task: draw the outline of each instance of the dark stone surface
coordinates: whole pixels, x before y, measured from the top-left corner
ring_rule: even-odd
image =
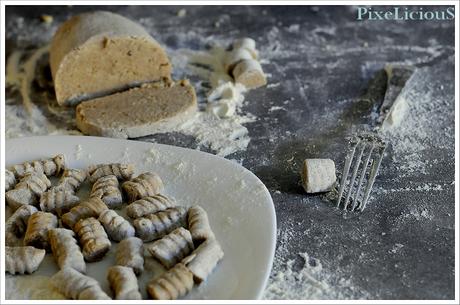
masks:
[[[400,299],[454,299],[454,293],[454,139],[454,63],[453,59],[454,33],[454,21],[399,21],[357,22],[355,7],[253,7],[249,6],[235,7],[187,7],[187,15],[183,18],[174,18],[180,7],[139,7],[111,6],[98,8],[117,12],[133,19],[152,18],[154,22],[155,37],[170,48],[202,49],[212,39],[229,41],[233,37],[246,36],[256,38],[262,58],[270,60],[263,69],[272,75],[268,81],[281,86],[250,91],[245,97],[249,102],[242,110],[255,114],[259,119],[247,125],[251,141],[246,151],[235,153],[227,158],[240,160],[264,182],[272,194],[276,209],[279,237],[288,230],[293,234],[291,239],[280,239],[288,249],[288,254],[277,261],[296,258],[297,253],[305,252],[321,261],[323,268],[331,273],[330,284],[339,286],[340,279],[349,279],[355,288],[345,297],[357,298]],[[436,91],[436,96],[445,101],[445,107],[437,110],[445,114],[446,120],[433,126],[429,135],[450,133],[444,147],[439,147],[434,138],[425,138],[425,148],[419,152],[421,160],[430,165],[426,171],[402,175],[401,161],[390,146],[382,164],[381,172],[374,187],[383,190],[401,189],[399,192],[381,192],[374,195],[364,213],[344,213],[334,208],[324,195],[305,195],[299,184],[299,170],[303,159],[309,157],[333,158],[340,172],[344,155],[345,137],[369,123],[372,105],[357,99],[365,93],[370,79],[386,62],[405,62],[428,68],[426,73],[433,73],[433,83],[442,84],[444,89]],[[90,10],[95,7],[6,7],[7,20],[22,16],[27,23],[36,20],[43,13],[50,14],[59,22],[76,13]],[[195,148],[195,139],[177,134],[167,134],[153,137],[157,142]],[[441,190],[416,191],[413,187],[428,183],[443,185]],[[9,50],[16,44],[33,44],[37,42],[17,41],[7,33]],[[430,217],[414,218],[410,211],[424,209]],[[190,33],[190,39],[178,39],[177,32]],[[268,111],[273,105],[283,106],[286,110]],[[299,24],[299,32],[288,28],[293,24]],[[197,38],[192,31],[197,30],[205,38]],[[392,251],[397,244],[404,245]]]

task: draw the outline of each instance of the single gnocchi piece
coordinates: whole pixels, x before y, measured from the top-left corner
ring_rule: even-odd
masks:
[[[82,202],[78,205],[74,207],[68,212],[61,216],[61,220],[64,225],[69,228],[73,229],[76,223],[81,219],[90,218],[88,217],[93,217],[97,218],[103,211],[108,209],[107,205],[99,198],[94,197],[86,200]]]
[[[139,291],[139,288],[136,276],[132,268],[121,266],[113,266],[109,268],[107,278],[116,300],[141,300],[142,297]]]
[[[232,44],[232,48],[233,50],[238,49],[245,49],[251,52],[253,59],[257,59],[258,57],[258,53],[256,49],[256,43],[253,39],[249,38],[245,37],[247,38],[242,38],[235,40]]]
[[[331,190],[334,186],[336,182],[336,173],[335,164],[333,160],[329,159],[305,159],[302,166],[301,175],[302,186],[307,193],[312,193],[325,192]]]
[[[231,72],[237,64],[243,60],[252,60],[253,58],[252,52],[250,50],[243,48],[237,48],[227,53],[224,62],[224,67],[228,73],[232,73]]]
[[[14,274],[19,274],[32,273],[36,271],[45,257],[46,251],[42,249],[38,249],[31,246],[17,247],[13,247],[5,246],[5,269],[7,273]]]
[[[253,59],[246,59],[241,61],[236,65],[232,71],[232,74],[234,78],[236,83],[240,83],[249,89],[254,89],[263,86],[267,84],[266,75],[265,75],[259,62]]]
[[[196,245],[200,244],[207,239],[211,239],[215,238],[214,234],[210,226],[207,214],[205,210],[200,206],[194,206],[189,209],[188,214],[188,227],[190,231],[192,238]]]
[[[194,250],[194,246],[190,232],[186,229],[181,227],[176,229],[167,235],[160,239],[156,241],[151,245],[147,249],[152,256],[154,258],[160,262],[164,266],[169,269],[179,262],[188,255]]]
[[[81,273],[86,273],[86,265],[82,254],[80,248],[77,243],[74,232],[70,230],[62,228],[56,228],[54,229],[50,229],[48,233],[52,252],[56,262],[60,269],[68,267],[72,268]]]
[[[9,190],[13,189],[17,182],[15,176],[13,172],[7,169],[5,171],[5,191],[9,191]]]
[[[171,208],[176,206],[175,201],[161,194],[150,196],[142,198],[133,202],[127,206],[126,211],[127,215],[133,219],[141,217]]]
[[[42,211],[49,212],[56,214],[60,216],[65,213],[66,213],[72,208],[78,204],[80,200],[78,196],[74,195],[74,193],[67,189],[62,189],[53,188],[42,194],[40,200],[40,207]]]
[[[194,278],[195,282],[200,283],[206,279],[216,266],[220,260],[224,257],[224,253],[216,239],[209,239],[204,242],[187,257],[182,261],[192,273]]]
[[[103,227],[97,219],[93,217],[89,217],[91,218],[82,219],[78,221],[75,225],[74,230],[78,236],[80,243],[82,247],[82,252],[84,257],[86,261],[91,262],[97,261],[101,259],[110,249],[111,243]]]
[[[185,226],[186,223],[187,209],[183,207],[175,207],[177,208],[172,208],[153,214],[146,215],[145,217],[134,219],[134,225],[137,236],[141,238],[144,242],[152,241],[160,238],[177,228]]]
[[[27,173],[13,189],[5,193],[6,201],[10,207],[14,210],[24,205],[35,204],[39,201],[39,197],[51,186],[50,180],[43,174]]]
[[[96,280],[77,271],[72,268],[64,268],[51,277],[51,281],[52,285],[61,293],[66,297],[70,299],[79,300],[110,300],[110,298],[102,289],[99,284]]]
[[[132,268],[137,275],[141,274],[144,269],[144,259],[143,252],[144,254],[143,244],[142,240],[136,237],[130,237],[123,240],[118,244],[116,255],[116,261],[117,265],[125,266]]]
[[[27,174],[43,174],[47,176],[56,176],[60,174],[65,168],[65,159],[64,155],[60,154],[52,158],[48,159],[38,160],[27,162],[21,163],[23,164],[13,165],[10,169],[14,174],[16,178],[23,178]]]
[[[57,228],[58,223],[58,219],[54,214],[40,211],[33,214],[29,217],[28,222],[27,228],[24,239],[24,244],[28,246],[33,246],[37,248],[48,250],[49,248],[49,240],[48,231],[52,229]]]
[[[81,184],[85,181],[87,176],[86,171],[78,169],[65,169],[58,183],[57,188],[72,191],[70,192],[75,192],[80,188]]]
[[[96,182],[99,178],[110,175],[115,175],[119,181],[130,180],[134,173],[134,164],[126,164],[114,163],[112,164],[99,164],[94,166],[90,166],[88,170],[89,176],[89,181],[92,183]]]
[[[183,264],[179,263],[159,277],[152,280],[147,286],[147,291],[152,298],[158,300],[174,300],[184,296],[192,290],[194,283],[193,278],[193,274]]]
[[[31,215],[38,211],[34,206],[30,205],[24,205],[16,210],[6,221],[5,226],[5,244],[8,246],[18,246],[23,238],[27,228],[28,221]]]
[[[157,174],[153,173],[146,172],[138,176],[130,181],[127,181],[122,184],[123,189],[127,195],[129,202],[132,202],[138,199],[141,199],[145,197],[157,195],[163,191],[164,187],[163,183],[161,179]]]
[[[98,219],[101,222],[110,238],[115,241],[120,241],[127,238],[135,236],[135,230],[133,226],[126,220],[121,216],[117,214],[114,210],[104,210],[100,215]]]
[[[100,178],[96,180],[96,181],[93,185],[90,195],[90,197],[96,197],[101,199],[109,208],[113,209],[120,208],[122,204],[123,199],[122,198],[122,194],[119,188],[118,178],[114,175],[108,175]]]

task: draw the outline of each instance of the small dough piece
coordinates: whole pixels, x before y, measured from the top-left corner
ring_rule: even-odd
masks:
[[[42,249],[38,249],[31,246],[19,247],[13,247],[5,246],[5,269],[7,273],[14,274],[19,274],[32,273],[37,270],[44,258],[45,257],[46,251]]]
[[[61,220],[64,226],[73,229],[76,223],[81,219],[90,218],[88,217],[93,217],[97,218],[103,211],[108,209],[107,205],[99,198],[94,197],[86,200],[82,202],[78,205],[74,207],[68,212],[61,216]]]
[[[160,239],[156,241],[146,249],[151,253],[152,257],[159,261],[162,265],[169,269],[175,265],[188,255],[194,250],[194,246],[190,232],[181,227],[176,229],[167,235]]]
[[[168,132],[195,116],[197,109],[197,104],[195,90],[187,81],[179,81],[171,85],[157,84],[151,84],[81,103],[76,110],[76,119],[77,127],[85,134],[89,135],[119,138],[135,138],[160,133]]]
[[[124,239],[135,236],[135,230],[133,226],[126,220],[121,216],[117,214],[114,210],[104,210],[100,215],[98,219],[104,227],[109,237],[113,240],[118,242]]]
[[[50,229],[48,233],[52,252],[55,259],[60,269],[68,267],[72,268],[81,273],[86,273],[86,265],[82,254],[80,248],[77,243],[74,232],[70,230],[62,228]]]
[[[141,300],[142,297],[139,291],[139,288],[136,276],[132,268],[121,266],[113,266],[109,268],[107,278],[111,288],[114,293],[116,300]]]
[[[232,48],[233,50],[238,49],[245,49],[251,52],[253,59],[257,59],[258,57],[258,53],[256,49],[256,41],[251,38],[242,38],[235,40],[232,44]]]
[[[44,174],[49,177],[50,176],[58,176],[65,168],[65,159],[64,155],[60,154],[52,158],[48,159],[38,160],[27,162],[21,163],[23,164],[13,165],[10,170],[14,173],[15,177],[19,179],[24,177],[27,173]]]
[[[334,161],[330,159],[304,159],[303,165],[301,173],[302,185],[304,189],[307,193],[312,193],[325,192],[331,190],[334,186],[336,182],[336,173]]]
[[[237,64],[243,60],[254,60],[253,55],[250,50],[243,48],[237,48],[227,53],[224,62],[224,67],[226,71],[230,74]]]
[[[154,214],[146,215],[145,217],[134,219],[134,226],[136,230],[136,235],[146,242],[155,240],[161,238],[165,235],[171,232],[176,228],[185,226],[186,224],[187,209],[183,207],[178,207],[172,208]]]
[[[51,185],[51,183],[47,177],[43,174],[27,173],[13,189],[5,193],[6,200],[9,206],[14,210],[24,205],[35,204],[39,202],[39,198]]]
[[[86,261],[91,262],[97,261],[102,259],[105,254],[110,250],[111,243],[103,227],[99,221],[93,217],[89,217],[91,218],[82,219],[75,224],[74,230],[78,236],[80,244],[82,245],[82,252],[84,257]]]
[[[266,76],[263,71],[260,63],[255,60],[243,60],[237,64],[233,70],[232,73],[236,83],[243,84],[246,88],[251,89],[257,88],[263,86],[267,84]]]
[[[142,26],[120,15],[103,11],[95,11],[74,16],[60,26],[53,38],[50,51],[50,63],[56,95],[57,102],[61,105],[74,105],[83,100],[105,95],[147,82],[156,81],[171,77],[171,65],[163,48],[148,33]]]
[[[130,180],[134,173],[134,164],[127,164],[114,163],[110,164],[99,164],[94,166],[90,166],[88,170],[89,176],[89,181],[94,184],[98,179],[105,176],[114,175],[121,181],[126,180]]]
[[[48,250],[50,248],[49,241],[48,231],[52,229],[57,228],[58,224],[58,219],[54,214],[40,211],[33,214],[29,217],[28,222],[27,228],[24,239],[24,244],[28,246],[33,246],[37,248]]]
[[[141,274],[144,269],[144,259],[143,255],[144,253],[143,244],[142,240],[136,237],[129,237],[129,238],[122,240],[119,244],[117,248],[116,257],[116,261],[117,265],[125,266],[132,268],[137,275]]]
[[[23,238],[27,228],[27,224],[30,216],[38,211],[34,206],[28,205],[24,205],[16,210],[6,221],[5,226],[5,244],[8,246],[18,246]]]
[[[160,193],[164,190],[164,185],[160,177],[155,173],[146,172],[141,174],[135,178],[130,181],[127,181],[122,184],[122,188],[125,192],[128,198],[129,202],[133,202],[133,201],[147,197],[156,195]]]
[[[114,175],[107,175],[109,176],[104,176],[96,180],[96,181],[93,185],[90,195],[90,197],[96,197],[101,199],[109,208],[113,209],[120,208],[123,200],[121,191],[120,191],[117,177]]]
[[[5,191],[9,191],[9,190],[13,189],[17,182],[15,176],[13,172],[7,169],[5,171]]]
[[[102,289],[99,284],[96,280],[77,271],[72,268],[64,268],[51,277],[51,282],[54,287],[67,298],[77,300],[111,300],[107,295]]]
[[[202,243],[191,255],[187,257],[182,261],[192,273],[196,283],[200,283],[206,280],[206,279],[216,266],[219,261],[224,257],[224,253],[216,239],[209,239]]]
[[[135,201],[128,205],[126,209],[126,212],[128,216],[135,219],[141,217],[171,208],[176,206],[176,202],[173,200],[161,194],[156,194],[158,195],[149,196]]]
[[[82,183],[86,180],[87,175],[85,171],[84,170],[76,169],[65,169],[62,175],[56,188],[61,189],[68,190],[72,192],[76,192],[79,188]]]
[[[49,212],[56,214],[60,216],[65,213],[66,213],[72,208],[77,205],[80,201],[79,197],[73,194],[73,192],[67,189],[60,189],[53,188],[42,194],[40,200],[40,207],[42,211]]]
[[[199,245],[204,241],[208,239],[214,239],[215,237],[209,223],[208,216],[205,210],[200,206],[194,206],[189,209],[188,214],[188,226],[195,245]]]
[[[147,291],[152,298],[158,300],[174,300],[184,296],[192,290],[193,286],[193,276],[191,272],[183,264],[179,263],[171,269],[163,274],[159,277],[152,280],[147,286]]]

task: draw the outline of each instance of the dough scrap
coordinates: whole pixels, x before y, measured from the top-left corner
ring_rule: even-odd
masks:
[[[122,240],[119,244],[117,248],[116,257],[116,261],[117,265],[125,266],[132,268],[137,275],[141,274],[144,269],[144,251],[143,244],[142,240],[136,237],[129,237],[129,238]]]

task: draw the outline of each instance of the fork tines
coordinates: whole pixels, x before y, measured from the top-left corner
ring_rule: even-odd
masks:
[[[345,210],[349,210],[353,211],[357,210],[364,211],[373,185],[376,177],[383,157],[386,144],[381,138],[373,134],[364,134],[354,137],[350,142],[349,151],[346,157],[343,171],[340,183],[338,196],[336,205],[339,209],[340,205]]]

